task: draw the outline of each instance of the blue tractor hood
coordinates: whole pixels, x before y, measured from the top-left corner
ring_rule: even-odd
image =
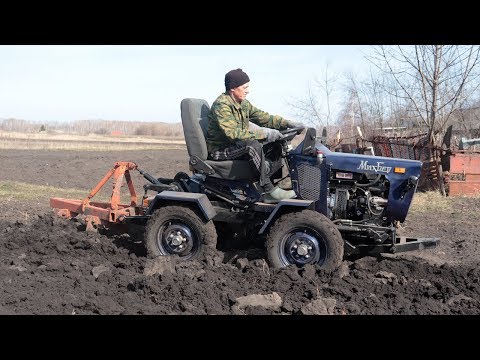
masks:
[[[389,219],[403,221],[405,220],[414,193],[420,177],[422,166],[422,162],[416,160],[402,159],[350,153],[333,152],[318,142],[315,146],[318,153],[323,153],[326,161],[331,170],[371,174],[384,175],[390,184],[390,188],[386,212]],[[416,179],[415,187],[406,193],[402,193],[410,179]]]

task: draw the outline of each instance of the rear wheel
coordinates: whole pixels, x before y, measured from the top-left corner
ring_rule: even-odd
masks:
[[[340,265],[343,259],[344,249],[344,244],[340,233],[335,225],[330,220],[320,213],[310,210],[305,210],[295,213],[285,214],[279,217],[272,226],[266,241],[267,254],[270,265],[276,268],[280,268],[292,265],[303,266],[307,264],[318,265],[327,270],[334,270]]]
[[[157,209],[147,223],[145,234],[145,243],[148,254],[151,257],[170,255],[177,255],[186,260],[199,257],[202,253],[205,246],[211,247],[215,249],[217,238],[215,227],[212,221],[206,221],[197,210],[182,206],[167,206]]]

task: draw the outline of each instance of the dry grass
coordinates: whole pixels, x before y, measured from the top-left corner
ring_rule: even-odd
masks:
[[[77,199],[83,199],[89,194],[90,190],[72,189],[57,188],[57,187],[41,185],[37,185],[19,182],[7,181],[0,181],[0,200],[8,201],[13,200],[32,201],[43,200],[47,201],[50,197],[55,197]],[[94,199],[100,201],[106,201],[107,197],[99,194],[99,197],[95,196]]]
[[[93,134],[85,135],[79,135],[60,133],[45,132],[31,133],[10,132],[2,131],[0,129],[0,139],[17,139],[40,140],[52,140],[75,141],[98,141],[102,142],[107,141],[127,142],[144,143],[166,143],[183,144],[186,142],[182,139],[169,139],[157,137],[141,136],[114,136]]]
[[[443,197],[439,192],[433,191],[422,193],[416,193],[413,198],[412,203],[410,210],[412,212],[426,212],[446,210],[451,206],[452,202],[452,198],[447,197]]]
[[[444,197],[437,191],[429,191],[431,192],[417,193],[415,194],[412,203],[412,205],[409,211],[415,213],[438,212],[447,212],[453,208],[457,208],[462,199],[467,198],[472,198],[479,199],[480,204],[480,194],[465,196],[448,197]],[[470,209],[476,211],[478,209]]]
[[[87,151],[106,150],[110,151],[127,150],[153,150],[176,149],[185,149],[185,141],[177,139],[167,139],[143,136],[112,136],[92,134],[88,135],[54,134],[45,132],[28,134],[30,133],[6,132],[0,131],[0,149],[22,149],[45,150],[83,150]]]

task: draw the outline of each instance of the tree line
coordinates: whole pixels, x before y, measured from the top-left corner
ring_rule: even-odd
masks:
[[[147,136],[179,139],[184,137],[181,123],[144,122],[105,120],[81,120],[70,122],[54,122],[42,123],[32,122],[21,119],[9,118],[0,120],[0,129],[6,131],[12,131],[24,133],[32,133],[44,131],[55,133],[77,134],[84,135],[92,134],[105,135]]]

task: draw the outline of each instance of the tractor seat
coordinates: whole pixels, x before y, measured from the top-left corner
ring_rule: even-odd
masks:
[[[208,124],[208,116],[210,108],[208,103],[202,99],[186,98],[181,101],[181,116],[185,139],[189,156],[189,164],[195,173],[199,173],[215,177],[233,180],[248,179],[252,179],[256,176],[252,171],[248,160],[223,160],[221,161],[207,160],[208,152],[207,150],[206,139]]]

